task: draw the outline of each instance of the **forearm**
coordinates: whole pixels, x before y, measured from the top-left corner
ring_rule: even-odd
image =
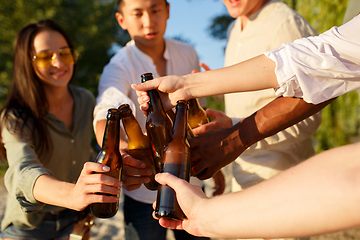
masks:
[[[186,75],[184,88],[192,97],[203,97],[236,92],[253,91],[278,87],[277,79],[275,73],[275,63],[264,55],[260,55],[246,61],[224,68],[198,73]]]
[[[248,147],[260,140],[273,135],[311,116],[319,111],[335,99],[329,100],[320,104],[315,105],[310,103],[306,103],[304,100],[297,98],[283,97],[279,97],[239,123],[235,125],[235,127],[244,146]]]
[[[71,208],[71,203],[70,194],[76,185],[71,183],[60,181],[56,179],[50,175],[41,175],[36,181],[33,190],[34,198],[38,201],[47,204],[68,208]]]
[[[214,237],[245,238],[268,238],[297,237],[315,235],[350,228],[360,224],[360,204],[360,178],[358,173],[360,169],[359,157],[360,153],[359,143],[331,150],[315,156],[304,162],[272,178],[252,187],[236,193],[232,193],[208,200],[196,213],[202,217],[198,222],[200,231],[202,235]]]

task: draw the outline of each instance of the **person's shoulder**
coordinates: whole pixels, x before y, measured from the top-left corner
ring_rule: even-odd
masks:
[[[14,133],[15,131],[16,125],[19,125],[21,129],[24,123],[23,118],[23,116],[27,114],[24,110],[15,108],[10,108],[12,109],[3,109],[1,113],[0,118],[1,131],[6,129],[6,130]],[[31,121],[28,121],[27,124],[29,126],[31,125],[32,127]]]
[[[281,26],[284,28],[304,28],[311,32],[310,36],[311,35],[315,35],[316,33],[311,27],[310,25],[305,18],[304,18],[298,13],[293,9],[283,2],[275,0],[274,1],[270,1],[264,8],[262,12],[263,12],[263,20],[265,20],[270,24],[274,25],[275,26]]]
[[[270,1],[264,8],[262,12],[266,13],[270,15],[276,20],[281,21],[286,21],[287,18],[300,17],[298,16],[302,16],[293,9],[288,6],[288,5],[281,1],[276,0],[274,1]]]

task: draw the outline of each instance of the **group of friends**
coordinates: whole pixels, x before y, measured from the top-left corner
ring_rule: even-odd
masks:
[[[337,148],[315,155],[310,138],[321,123],[321,109],[341,95],[360,88],[360,17],[353,13],[347,13],[349,21],[338,27],[334,27],[319,36],[304,18],[279,0],[223,0],[228,12],[235,20],[229,27],[228,43],[226,48],[224,68],[211,70],[199,60],[195,50],[191,45],[164,37],[171,5],[165,0],[118,0],[115,17],[121,28],[128,31],[131,40],[115,54],[104,68],[99,83],[97,97],[84,88],[71,85],[77,62],[76,48],[65,31],[52,20],[43,20],[27,25],[20,30],[15,41],[13,73],[13,84],[1,114],[1,154],[8,161],[9,167],[5,175],[5,183],[8,193],[5,214],[1,224],[1,239],[68,239],[83,210],[93,203],[118,201],[120,190],[124,193],[124,211],[125,235],[132,235],[141,240],[165,240],[167,228],[173,229],[176,240],[220,238],[307,239],[313,235],[342,230],[360,225],[360,190],[360,148],[358,143]],[[198,98],[203,103],[206,96],[222,96],[225,102],[225,112],[206,108],[206,114],[214,120],[193,130],[197,137],[190,139],[192,154],[192,179],[189,183],[170,174],[156,174],[156,181],[174,188],[180,206],[187,217],[183,222],[153,218],[153,205],[157,193],[144,187],[152,172],[144,163],[128,155],[126,133],[121,129],[120,150],[123,157],[124,167],[121,181],[104,174],[109,168],[95,162],[91,150],[91,141],[94,131],[97,142],[101,147],[105,127],[107,110],[125,103],[130,105],[138,122],[144,131],[149,98],[146,91],[157,88],[162,94],[162,102],[166,110],[174,107],[177,101]],[[232,177],[231,192],[214,197],[206,197],[203,181],[219,174],[225,166],[231,166]],[[147,72],[154,73],[155,80],[140,84],[140,75]],[[225,183],[214,177],[215,185],[223,192]],[[350,1],[351,11],[360,10],[355,1]],[[207,71],[200,72],[200,66]]]

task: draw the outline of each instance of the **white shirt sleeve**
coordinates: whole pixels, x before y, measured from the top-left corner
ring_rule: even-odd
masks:
[[[360,15],[340,27],[333,27],[328,31],[318,36],[305,38],[297,40],[292,43],[284,44],[280,47],[263,53],[277,64],[275,71],[280,86],[276,91],[277,96],[285,96],[302,98],[307,102],[317,104],[360,88],[360,28],[358,27],[360,23]]]

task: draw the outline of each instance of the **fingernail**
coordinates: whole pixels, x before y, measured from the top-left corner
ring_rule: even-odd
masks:
[[[102,167],[102,170],[106,171],[110,171],[110,167],[105,165]]]

